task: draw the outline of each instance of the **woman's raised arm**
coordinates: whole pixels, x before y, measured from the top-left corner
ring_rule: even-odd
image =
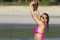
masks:
[[[30,10],[32,18],[33,18],[38,25],[43,25],[43,23],[38,19],[34,13],[32,6],[34,3],[35,2],[31,2],[30,5]]]

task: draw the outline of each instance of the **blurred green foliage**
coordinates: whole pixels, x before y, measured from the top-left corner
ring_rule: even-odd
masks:
[[[29,0],[0,0],[0,5],[13,5],[17,6],[18,4],[18,6],[23,5],[23,6],[28,5],[30,4]],[[45,6],[52,5],[59,5],[60,4],[60,0],[39,0],[39,5],[45,5],[43,6],[47,5]]]

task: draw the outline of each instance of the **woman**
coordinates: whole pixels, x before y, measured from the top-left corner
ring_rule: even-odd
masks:
[[[34,29],[35,37],[34,35],[34,40],[44,40],[44,29],[45,31],[46,27],[49,28],[48,26],[49,20],[49,15],[47,13],[43,13],[41,16],[38,10],[38,7],[34,12],[33,5],[34,4],[36,3],[34,1],[30,3],[30,10],[32,18],[33,18],[37,25]],[[36,14],[35,12],[36,10]]]

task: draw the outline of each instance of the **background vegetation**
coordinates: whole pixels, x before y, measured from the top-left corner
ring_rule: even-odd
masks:
[[[23,5],[24,6],[25,5],[29,5],[30,1],[29,3],[29,0],[0,0],[0,5],[13,5],[17,6],[18,4],[18,6]],[[39,5],[60,5],[60,0],[39,0]]]

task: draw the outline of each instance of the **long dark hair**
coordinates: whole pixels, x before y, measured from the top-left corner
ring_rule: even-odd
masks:
[[[48,28],[46,29],[48,34],[49,26],[49,15],[46,13],[42,13],[45,14],[47,17],[46,16],[47,22],[46,26]]]
[[[33,11],[36,11],[38,8],[38,1],[37,3],[33,4]]]
[[[28,0],[30,1],[30,3],[33,1],[36,3],[32,5],[33,7],[33,11],[36,11],[38,8],[38,0]]]

